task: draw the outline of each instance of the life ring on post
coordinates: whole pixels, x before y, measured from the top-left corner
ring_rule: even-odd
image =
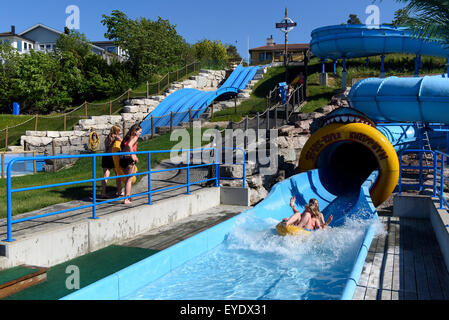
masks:
[[[95,152],[99,150],[100,142],[100,140],[98,135],[92,128],[91,131],[89,135],[89,149],[93,152]]]

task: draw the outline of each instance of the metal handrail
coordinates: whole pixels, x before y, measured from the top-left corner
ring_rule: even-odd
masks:
[[[151,195],[155,193],[184,187],[188,188],[186,194],[190,194],[190,186],[215,180],[215,187],[220,187],[220,165],[223,165],[218,156],[217,148],[199,148],[195,149],[162,150],[131,152],[109,153],[98,154],[78,155],[43,156],[14,158],[9,163],[7,169],[7,239],[2,241],[11,242],[15,241],[12,237],[12,225],[23,222],[87,208],[92,208],[92,219],[98,219],[96,211],[98,205],[110,203],[142,196],[148,196],[148,205],[152,205]],[[92,204],[85,205],[30,217],[12,220],[12,194],[16,193],[36,190],[47,189],[85,183],[92,183],[93,191]],[[78,181],[73,181],[55,184],[15,189],[12,188],[12,167],[16,162],[55,160],[62,159],[79,159],[82,158],[92,158],[92,178]],[[97,157],[112,156],[119,156],[122,155],[148,155],[148,167],[146,171],[126,175],[114,176],[106,178],[97,178],[96,165],[96,161]],[[96,191],[96,183],[100,181],[141,176],[148,175],[148,191],[141,193],[123,197],[97,202]],[[187,170],[187,183],[173,187],[151,190],[151,175],[157,173],[181,170]],[[186,153],[187,159],[185,166],[160,170],[151,170],[151,155],[158,153]],[[205,167],[216,166],[216,177],[198,181],[190,182],[190,170],[196,168]],[[215,156],[215,162],[209,164],[191,165],[191,161],[190,154],[196,151],[209,151],[214,150]],[[246,188],[246,173],[245,169],[246,157],[246,151],[241,148],[232,148],[226,147],[221,150],[230,149],[243,151],[243,163],[233,163],[233,165],[243,165],[243,178],[233,178],[233,180],[243,180],[243,188]]]
[[[449,177],[446,177],[444,173],[445,167],[445,163],[449,161],[449,154],[439,151],[432,151],[421,149],[409,149],[401,151],[399,155],[400,165],[400,171],[398,187],[399,188],[398,193],[402,195],[402,173],[403,169],[414,169],[419,170],[420,177],[418,186],[420,191],[427,186],[423,184],[423,170],[433,170],[433,186],[426,185],[433,188],[433,197],[438,197],[440,201],[440,209],[444,209],[445,205],[448,210],[449,208],[449,203],[444,197],[444,184],[446,181],[449,182]],[[421,154],[426,153],[433,153],[433,166],[423,166],[421,162],[419,166],[404,166],[402,163],[402,156],[407,153],[417,153]],[[438,160],[438,155],[440,155],[441,160]],[[440,184],[440,188],[438,188],[438,180]]]

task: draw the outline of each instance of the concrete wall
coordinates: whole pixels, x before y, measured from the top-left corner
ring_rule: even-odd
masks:
[[[88,219],[23,237],[16,238],[16,242],[8,243],[2,243],[6,256],[0,259],[0,270],[13,267],[22,264],[35,265],[45,267],[53,266],[122,241],[127,240],[152,229],[166,225],[220,205],[220,188],[206,188],[194,192],[190,195],[183,195],[168,199],[159,201],[150,206],[140,206],[102,216],[97,220]]]

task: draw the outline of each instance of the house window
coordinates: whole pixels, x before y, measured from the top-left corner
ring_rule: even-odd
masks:
[[[45,50],[45,45],[41,44],[39,46],[40,50],[43,50],[41,51]]]
[[[265,53],[259,53],[259,61],[265,61]]]
[[[272,59],[272,53],[266,53],[266,60],[271,61]]]

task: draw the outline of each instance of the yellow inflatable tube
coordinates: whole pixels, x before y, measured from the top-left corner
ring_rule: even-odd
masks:
[[[312,232],[308,231],[307,231],[302,228],[295,226],[289,225],[291,226],[285,226],[286,225],[281,222],[276,227],[276,228],[278,235],[282,236],[293,235],[308,235]]]
[[[362,123],[333,123],[324,127],[312,135],[302,150],[299,162],[299,168],[302,173],[317,168],[317,163],[320,155],[326,148],[335,143],[346,141],[350,141],[362,144],[370,150],[378,162],[379,176],[375,184],[371,190],[371,197],[375,207],[385,202],[394,190],[398,182],[399,176],[399,162],[397,154],[393,146],[385,136],[375,128],[369,125]]]
[[[126,175],[125,174],[123,170],[120,165],[120,157],[118,156],[113,156],[113,160],[115,168],[115,170],[118,176]],[[115,141],[112,147],[112,153],[119,153],[121,150],[121,142],[119,141]],[[135,175],[132,179],[132,184],[135,184],[137,178]],[[124,184],[126,182],[126,178],[121,178],[121,180]],[[133,173],[137,173],[138,172],[137,167],[136,165],[135,168],[135,172]]]

